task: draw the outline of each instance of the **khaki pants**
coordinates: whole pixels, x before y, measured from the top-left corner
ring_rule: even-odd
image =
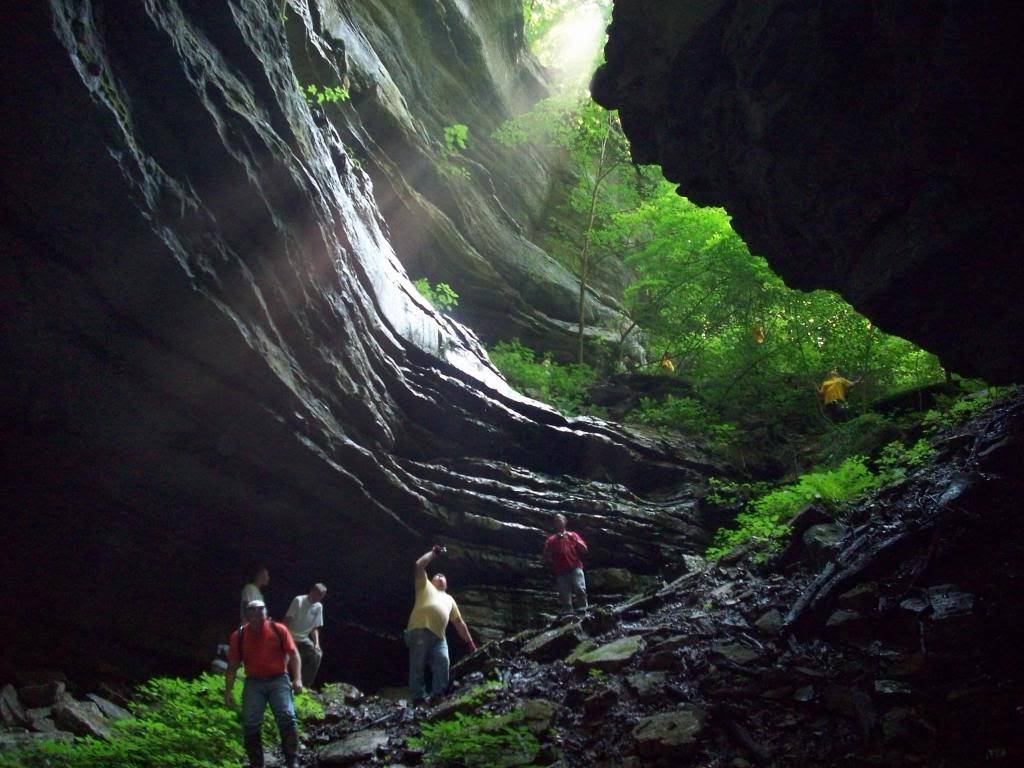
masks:
[[[307,639],[296,639],[296,644],[301,660],[301,675],[303,686],[308,688],[312,687],[316,678],[323,655],[322,649],[316,648],[311,640]]]

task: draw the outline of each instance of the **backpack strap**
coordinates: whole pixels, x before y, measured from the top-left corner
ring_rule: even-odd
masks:
[[[239,662],[240,666],[244,666],[244,633],[248,624],[243,624],[238,631],[238,640]],[[284,633],[277,623],[270,621],[271,624],[278,638],[282,653],[285,653],[285,648]]]

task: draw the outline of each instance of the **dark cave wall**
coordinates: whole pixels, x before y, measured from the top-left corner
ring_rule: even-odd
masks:
[[[1024,280],[1020,254],[1022,123],[1018,107],[1024,95],[1020,71],[1024,10],[1016,3],[818,1],[799,5],[777,0],[749,0],[665,3],[648,0],[616,0],[604,66],[593,80],[593,96],[606,107],[618,109],[637,161],[659,163],[684,195],[702,204],[723,205],[733,216],[736,229],[793,287],[834,289],[885,330],[907,338],[936,353],[951,371],[999,382],[1024,380],[1021,327],[1015,316]]]
[[[389,663],[373,638],[399,630],[409,607],[410,563],[436,538],[449,543],[454,590],[504,591],[510,624],[538,610],[533,590],[549,588],[536,556],[551,512],[567,511],[591,540],[594,566],[624,566],[646,574],[698,546],[705,534],[693,498],[708,467],[702,460],[591,420],[570,421],[513,393],[495,376],[471,333],[424,305],[388,243],[369,177],[353,164],[339,131],[313,114],[297,90],[289,58],[290,32],[266,3],[153,0],[143,3],[54,0],[18,6],[0,57],[9,79],[2,101],[0,232],[4,253],[0,294],[5,319],[0,333],[4,550],[0,612],[19,626],[5,662],[124,674],[195,670],[234,622],[238,590],[260,560],[272,567],[271,610],[281,615],[290,597],[320,579],[330,587],[328,616],[358,625],[329,630],[328,643],[358,634],[366,657]],[[56,625],[75,642],[53,643]],[[493,635],[506,630],[499,615],[487,629]],[[462,606],[473,626],[472,600]]]

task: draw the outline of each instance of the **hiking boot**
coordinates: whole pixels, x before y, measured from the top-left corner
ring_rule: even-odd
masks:
[[[264,768],[264,755],[260,732],[252,735],[246,735],[244,738],[244,748],[249,760],[250,768]]]
[[[297,756],[298,748],[298,737],[295,729],[281,734],[282,749],[285,759],[285,764],[286,768],[298,768]]]

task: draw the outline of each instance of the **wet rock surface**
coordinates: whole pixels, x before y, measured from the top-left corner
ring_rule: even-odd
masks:
[[[61,680],[19,686],[7,684],[0,689],[0,751],[24,750],[40,740],[67,741],[86,736],[107,741],[113,734],[112,727],[115,722],[131,716],[127,709],[94,692],[87,694],[84,699],[69,694],[66,679],[60,674]]]
[[[564,321],[548,315],[572,288],[520,232],[544,205],[544,162],[493,146],[489,132],[513,106],[537,97],[537,69],[517,36],[522,4],[508,0],[474,3],[290,2],[283,22],[271,2],[19,3],[0,57],[10,79],[0,144],[3,268],[2,490],[6,502],[1,612],[22,617],[6,664],[55,664],[96,679],[117,669],[126,679],[194,670],[233,629],[239,591],[257,560],[270,565],[269,610],[278,617],[313,581],[325,581],[345,623],[328,622],[325,642],[367,671],[363,684],[393,669],[410,603],[410,565],[433,541],[444,540],[452,554],[443,565],[464,611],[479,608],[484,638],[506,635],[556,600],[538,554],[552,512],[567,512],[592,546],[587,566],[654,576],[661,562],[698,549],[708,532],[694,510],[710,465],[700,449],[634,434],[592,419],[569,419],[512,391],[496,375],[473,332],[427,305],[409,281],[395,250],[437,279],[466,265],[465,302],[541,336]],[[436,178],[444,124],[474,122],[466,163],[487,189]],[[299,85],[348,86],[350,103],[310,106]],[[51,646],[52,614],[59,614],[75,642]],[[186,622],[162,621],[168,599],[186,602]],[[25,612],[45,583],[49,610]],[[524,252],[538,270],[499,260]],[[466,113],[448,116],[437,105],[449,99]],[[596,301],[594,320],[614,311]],[[343,658],[327,652],[324,673]],[[501,163],[518,168],[502,182]]]

